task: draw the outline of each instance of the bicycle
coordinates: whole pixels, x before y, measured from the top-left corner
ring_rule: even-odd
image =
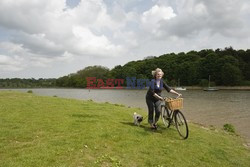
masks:
[[[175,126],[179,134],[183,139],[187,139],[189,134],[188,125],[186,120],[183,114],[180,110],[182,107],[183,100],[182,98],[178,98],[174,99],[167,97],[164,98],[165,104],[161,106],[161,114],[162,120],[164,124],[167,128],[169,128],[171,124]]]

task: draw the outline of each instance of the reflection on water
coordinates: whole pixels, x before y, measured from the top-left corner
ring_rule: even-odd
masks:
[[[220,128],[226,123],[230,123],[234,125],[237,131],[242,135],[248,138],[248,142],[250,142],[250,102],[249,104],[250,96],[250,91],[224,91],[208,92],[200,90],[188,90],[182,92],[184,100],[184,113],[187,119],[193,122],[199,123],[207,125],[214,125]],[[53,96],[55,95],[59,97],[82,99],[91,99],[98,102],[106,102],[123,104],[127,106],[135,107],[139,107],[147,111],[147,107],[145,101],[146,90],[113,90],[101,89],[97,90],[91,89],[92,90],[84,89],[31,89],[35,94],[49,96]],[[163,94],[165,96],[174,96],[165,91]],[[30,89],[16,89],[22,91],[26,92]]]

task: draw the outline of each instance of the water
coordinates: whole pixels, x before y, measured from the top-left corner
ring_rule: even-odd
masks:
[[[208,92],[200,90],[189,90],[185,91],[178,91],[183,94],[184,102],[184,107],[183,112],[186,117],[189,121],[209,126],[212,125],[218,128],[222,128],[224,124],[229,123],[234,125],[238,133],[242,136],[246,138],[248,143],[250,143],[250,102],[249,104],[250,96],[250,91],[222,91]],[[147,107],[145,101],[145,95],[147,90],[120,90],[102,89],[98,90],[90,89],[92,90],[84,89],[31,89],[33,92],[35,94],[47,96],[53,96],[55,95],[59,97],[81,99],[88,100],[86,99],[91,99],[98,102],[106,102],[122,104],[132,107],[139,107],[145,110],[145,115],[147,115]],[[165,91],[163,94],[165,96],[170,96],[174,97],[175,96]],[[15,89],[25,92],[30,89]]]

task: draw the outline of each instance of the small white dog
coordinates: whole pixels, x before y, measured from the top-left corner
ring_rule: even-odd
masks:
[[[142,116],[139,114],[138,114],[135,112],[133,116],[134,120],[134,124],[138,126],[140,125],[140,124],[143,120],[143,116]]]

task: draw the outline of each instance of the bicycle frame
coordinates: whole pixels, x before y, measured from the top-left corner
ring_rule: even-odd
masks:
[[[160,106],[164,107],[167,112],[167,117],[169,118],[170,124],[173,122],[174,122],[174,112],[176,111],[169,109],[169,107],[165,104],[164,104]],[[162,114],[162,113],[161,112],[161,114]]]
[[[166,102],[164,105],[162,103],[161,108],[161,114],[162,120],[165,126],[168,128],[172,125],[171,124],[175,126],[178,132],[183,139],[187,139],[188,137],[188,125],[184,115],[182,113],[179,109],[173,110],[175,109],[170,109]],[[180,127],[184,127],[184,129],[182,128]]]

